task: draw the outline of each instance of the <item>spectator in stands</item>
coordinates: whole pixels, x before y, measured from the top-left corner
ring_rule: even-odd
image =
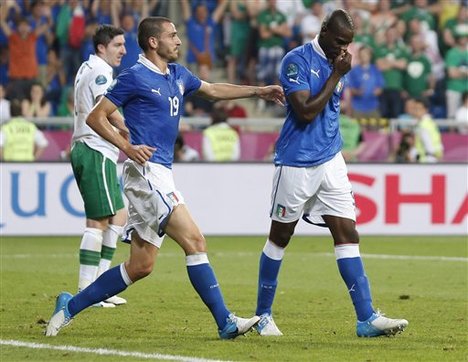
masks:
[[[406,11],[401,15],[400,20],[408,28],[410,21],[414,19],[417,19],[425,24],[425,27],[432,30],[436,30],[436,21],[434,16],[431,12],[431,9],[429,5],[428,0],[414,0],[413,5]]]
[[[247,55],[246,53],[248,37],[251,30],[250,25],[250,21],[249,2],[246,0],[231,0],[229,10],[231,15],[230,44],[229,55],[227,61],[227,75],[229,83],[233,83],[241,80],[245,82],[246,78],[245,72],[247,63]]]
[[[259,85],[263,86],[267,84],[278,84],[278,75],[280,64],[285,52],[283,47],[285,39],[292,36],[292,32],[287,23],[286,16],[276,9],[276,0],[267,0],[267,6],[258,16],[259,33],[260,37],[259,44],[259,60],[257,76]],[[263,100],[258,100],[258,106],[259,110],[263,110],[266,104]]]
[[[455,119],[458,123],[459,121],[458,127],[458,131],[463,134],[468,134],[468,91],[463,92],[462,100],[462,104],[458,109],[455,115]]]
[[[444,51],[457,46],[456,35],[457,32],[462,32],[462,29],[467,26],[468,22],[468,7],[466,4],[460,6],[459,10],[456,17],[448,20],[443,27],[442,31]]]
[[[23,99],[26,97],[30,87],[39,75],[38,70],[38,63],[36,53],[36,45],[38,37],[48,30],[50,24],[44,23],[32,30],[26,18],[20,16],[17,22],[17,27],[14,31],[6,21],[6,17],[10,9],[18,5],[14,2],[5,2],[5,9],[0,10],[0,24],[3,31],[8,38],[9,56],[9,82],[7,90],[8,97],[11,99]]]
[[[320,32],[321,24],[325,16],[322,3],[319,1],[312,1],[309,10],[306,15],[302,19],[300,25],[300,29],[302,36],[303,40],[303,44],[311,42],[315,37]]]
[[[240,139],[239,135],[227,122],[227,114],[222,104],[216,103],[211,114],[211,125],[203,131],[203,138],[202,149],[203,159],[207,161],[225,162],[226,161],[237,161],[240,157]]]
[[[69,0],[68,2],[64,2],[61,6],[57,16],[55,32],[60,49],[60,58],[65,68],[65,72],[67,79],[67,84],[71,85],[73,83],[74,77],[81,63],[82,58],[81,51],[81,47],[86,35],[86,27],[84,15],[84,9],[79,0]]]
[[[46,98],[51,104],[52,109],[51,114],[56,115],[57,114],[66,82],[66,77],[63,65],[62,65],[61,61],[57,55],[56,50],[52,48],[48,50],[47,60],[48,58],[46,73]]]
[[[340,133],[342,137],[343,141],[342,154],[346,161],[358,161],[361,154],[365,148],[365,144],[362,132],[361,126],[356,118],[351,117],[351,111],[348,103],[343,101],[341,103],[341,111],[339,119],[339,125]]]
[[[425,98],[415,98],[413,108],[411,112],[418,123],[415,129],[415,145],[418,155],[418,161],[424,163],[433,163],[442,160],[443,154],[443,146],[439,129],[429,113],[428,103]]]
[[[47,81],[46,76],[48,60],[48,48],[53,43],[54,39],[53,27],[54,27],[50,6],[45,0],[33,0],[30,5],[30,9],[31,13],[28,19],[29,24],[33,30],[39,27],[43,24],[47,25],[47,28],[42,35],[38,36],[36,44],[36,54],[38,65],[38,81],[45,87],[47,87]]]
[[[376,11],[371,13],[370,19],[370,23],[373,35],[379,44],[380,40],[385,40],[385,34],[388,28],[397,24],[398,22],[398,18],[393,11],[391,7],[392,3],[392,0],[381,0],[377,2],[377,7]]]
[[[5,98],[5,94],[6,95],[4,86],[0,83],[0,125],[11,118],[10,107],[10,101]]]
[[[7,86],[9,82],[8,71],[8,66],[9,52],[7,44],[6,46],[0,46],[0,84]]]
[[[117,69],[117,73],[134,65],[137,61],[141,50],[138,44],[137,34],[137,30],[135,22],[135,18],[132,13],[127,12],[121,16],[119,21],[113,23],[115,27],[121,27],[124,31],[125,45],[127,53],[124,56],[120,65]],[[113,2],[112,6],[114,7],[114,4],[118,4],[120,2]]]
[[[74,91],[73,87],[68,87],[65,91],[62,96],[62,97],[59,108],[58,109],[57,115],[61,117],[73,117],[74,115]]]
[[[419,34],[411,35],[410,42],[410,53],[408,59],[408,64],[404,74],[404,87],[403,96],[404,98],[411,97],[429,97],[434,94],[435,84],[435,78],[431,71],[431,64],[424,52],[425,47],[424,40]]]
[[[184,21],[186,25],[186,31],[188,43],[187,63],[191,70],[195,70],[197,66],[204,65],[211,68],[216,61],[215,48],[215,28],[222,18],[229,3],[227,0],[220,0],[216,8],[210,17],[206,3],[198,3],[194,9],[193,14],[188,0],[182,0],[182,13]]]
[[[191,162],[200,160],[200,156],[198,151],[186,144],[184,140],[183,135],[179,133],[176,139],[174,149],[174,162]]]
[[[301,29],[301,22],[304,16],[307,14],[308,10],[305,6],[303,0],[276,0],[276,9],[280,12],[286,16],[287,25],[291,32],[291,34],[289,37],[285,37],[285,42],[284,46],[286,51],[287,51],[303,44],[302,34]]]
[[[30,96],[22,101],[22,112],[23,116],[28,117],[47,117],[51,115],[51,106],[50,102],[46,100],[44,89],[41,84],[37,82],[32,85],[30,89]]]
[[[453,119],[455,116],[456,110],[461,106],[462,94],[468,91],[468,51],[467,47],[468,43],[468,33],[465,33],[466,29],[463,29],[456,32],[457,45],[448,51],[446,55],[445,62],[447,70],[447,88],[446,92],[447,112],[447,117]]]
[[[349,87],[351,95],[351,115],[355,118],[368,118],[372,117],[376,118],[380,118],[379,101],[379,97],[382,93],[385,83],[382,73],[375,65],[371,63],[372,55],[372,48],[363,45],[358,52],[358,60],[359,64],[352,68],[349,74]]]
[[[247,118],[247,112],[245,108],[234,100],[228,100],[224,101],[220,101],[220,102],[223,106],[227,114],[228,119],[229,118]]]
[[[21,101],[16,99],[11,101],[11,118],[7,123],[3,124],[0,130],[0,160],[6,161],[29,162],[33,161],[39,158],[47,146],[48,142],[43,133],[37,128],[35,124],[22,117]]]
[[[401,94],[403,87],[403,75],[407,65],[407,58],[408,56],[406,48],[399,40],[399,34],[397,28],[394,26],[387,29],[386,36],[386,44],[378,46],[375,50],[376,65],[380,69],[384,76],[385,84],[380,100],[381,115],[386,118],[396,118],[401,114],[403,106]]]
[[[213,107],[213,101],[196,95],[190,95],[185,99],[184,104],[184,115],[187,117],[209,117],[212,111]],[[208,65],[200,65],[198,69],[198,75],[200,79],[207,82],[211,82],[211,72]]]

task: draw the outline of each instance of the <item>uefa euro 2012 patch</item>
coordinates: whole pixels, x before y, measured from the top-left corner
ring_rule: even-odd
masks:
[[[96,77],[95,82],[98,85],[103,85],[107,83],[107,78],[103,75],[101,74]]]
[[[277,204],[276,211],[276,215],[279,217],[284,217],[286,214],[286,207],[280,204]]]

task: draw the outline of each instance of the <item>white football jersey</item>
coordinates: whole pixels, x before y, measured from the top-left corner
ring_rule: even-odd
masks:
[[[74,115],[74,130],[72,139],[73,143],[78,142],[85,142],[89,147],[98,151],[115,163],[117,162],[119,154],[119,149],[101,137],[86,124],[86,119],[89,114],[96,103],[96,99],[104,94],[113,81],[113,70],[111,66],[101,58],[95,55],[90,55],[89,60],[83,63],[77,73],[74,85],[74,100],[75,104]]]

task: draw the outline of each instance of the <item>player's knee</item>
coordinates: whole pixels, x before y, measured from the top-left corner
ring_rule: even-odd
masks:
[[[202,252],[206,252],[206,241],[203,235],[200,234],[192,236],[192,247],[193,247],[195,252],[199,253]]]
[[[154,263],[150,261],[146,261],[148,262],[140,262],[136,264],[130,264],[127,269],[127,272],[130,278],[133,282],[144,278],[151,274],[151,273],[153,269]]]

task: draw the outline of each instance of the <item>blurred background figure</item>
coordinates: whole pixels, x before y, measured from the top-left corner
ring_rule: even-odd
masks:
[[[341,113],[339,118],[339,122],[340,132],[342,137],[343,143],[342,151],[341,152],[344,158],[347,162],[351,161],[352,162],[359,161],[359,157],[365,148],[365,144],[364,140],[361,126],[358,121],[354,118],[350,116],[350,112],[349,101],[341,101]]]
[[[288,25],[286,16],[277,9],[276,4],[276,0],[267,0],[266,8],[258,14],[259,33],[260,37],[259,42],[259,55],[257,77],[259,86],[264,86],[268,84],[278,84],[278,74],[281,61],[285,53],[284,46],[286,38],[292,37],[292,31]],[[266,105],[264,100],[259,99],[257,107],[259,111],[263,111]]]
[[[40,83],[34,83],[30,89],[29,97],[22,100],[22,112],[23,116],[28,117],[46,117],[51,115],[51,104],[46,99],[44,89]]]
[[[468,134],[468,92],[466,91],[465,91],[462,96],[462,102],[461,106],[457,109],[455,116],[455,121],[459,122],[458,129],[459,133],[466,134]]]
[[[375,65],[371,63],[372,57],[372,49],[367,46],[361,46],[358,52],[358,64],[352,68],[348,75],[349,79],[349,88],[351,95],[351,112],[347,112],[356,118],[380,117],[379,102],[379,97],[382,93],[385,83],[382,73]]]
[[[387,29],[385,35],[385,44],[375,48],[375,52],[376,64],[382,73],[385,80],[385,85],[380,100],[380,105],[381,115],[386,118],[397,118],[401,113],[403,109],[403,105],[401,93],[403,89],[403,75],[407,65],[408,52],[406,46],[402,42],[399,34],[397,28],[394,26]]]
[[[467,28],[456,32],[456,46],[450,49],[447,53],[445,59],[445,63],[447,70],[447,88],[446,92],[447,112],[447,118],[454,118],[457,109],[461,106],[463,93],[468,91],[468,26]]]
[[[176,139],[174,150],[174,162],[191,162],[200,160],[200,156],[198,151],[186,144],[184,140],[183,135],[179,133]]]
[[[203,160],[208,161],[224,162],[225,161],[236,161],[240,159],[240,137],[236,130],[227,123],[227,114],[222,104],[216,103],[211,114],[211,125],[203,131],[202,152],[203,156]]]
[[[5,90],[4,86],[0,84],[0,125],[11,118],[10,107],[10,101],[5,98]]]
[[[22,116],[22,112],[21,101],[14,99],[11,103],[11,114],[12,118],[1,127],[0,132],[0,159],[4,161],[29,162],[37,160],[48,146],[48,142],[43,133],[37,128],[35,124],[29,121]]]
[[[418,162],[418,153],[415,147],[415,137],[412,131],[407,130],[402,133],[400,142],[395,154],[394,162],[399,163],[411,163]]]
[[[440,132],[437,125],[434,121],[429,113],[427,99],[423,98],[415,98],[414,100],[412,112],[413,117],[418,121],[415,130],[415,147],[417,151],[419,163],[434,163],[442,160],[443,154],[443,146]]]

